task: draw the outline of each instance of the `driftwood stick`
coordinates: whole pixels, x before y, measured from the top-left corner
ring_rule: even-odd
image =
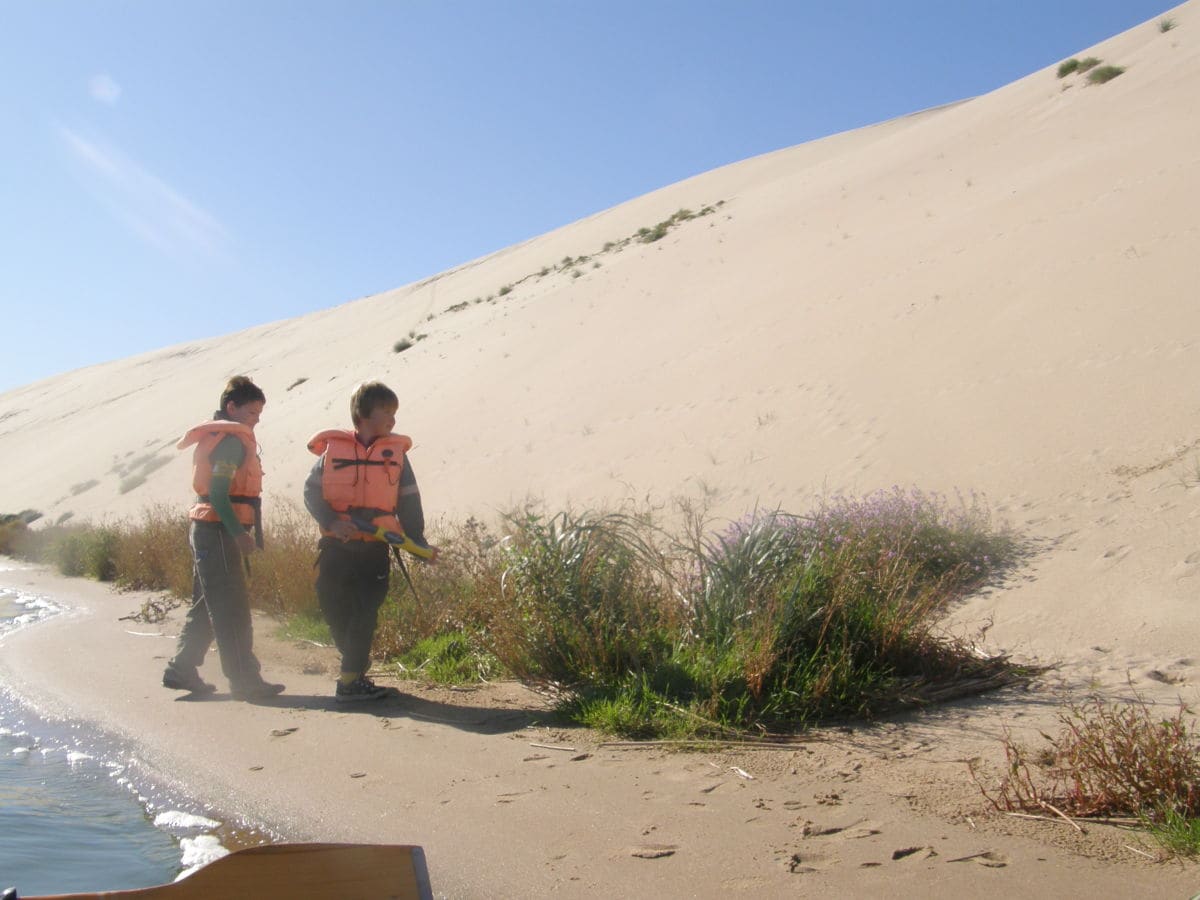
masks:
[[[1154,855],[1138,849],[1133,847],[1129,845],[1121,845],[1126,849],[1130,851],[1145,857],[1153,860],[1157,858]]]
[[[1056,807],[1044,800],[1040,800],[1039,803],[1042,807],[1048,809],[1056,814],[1077,830],[1078,833],[1083,834],[1084,832],[1080,826],[1064,813]]]
[[[577,748],[573,747],[557,745],[553,745],[538,743],[530,743],[530,746],[535,748],[571,752],[577,752]]]

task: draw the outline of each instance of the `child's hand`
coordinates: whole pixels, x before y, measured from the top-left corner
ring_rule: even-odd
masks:
[[[329,529],[333,536],[344,542],[347,541],[357,534],[359,529],[352,523],[348,520],[338,519],[332,525]]]
[[[250,555],[257,551],[257,547],[253,536],[250,532],[244,531],[236,536],[235,540],[239,549],[244,556]]]
[[[435,563],[438,561],[440,550],[437,546],[429,545],[428,549],[432,552],[428,560],[429,563]]]

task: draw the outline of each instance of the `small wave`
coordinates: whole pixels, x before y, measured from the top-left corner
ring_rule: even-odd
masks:
[[[2,605],[4,614],[0,614],[0,635],[4,634],[43,620],[63,611],[65,607],[43,596],[10,589],[0,589],[0,600],[5,601]]]
[[[177,810],[170,810],[159,813],[154,819],[154,826],[164,829],[175,831],[210,829],[218,827],[221,823],[215,820],[203,816],[192,814]]]

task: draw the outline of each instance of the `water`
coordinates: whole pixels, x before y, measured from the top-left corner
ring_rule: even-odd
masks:
[[[241,826],[224,824],[189,802],[166,794],[142,771],[127,748],[72,724],[39,719],[8,692],[0,690],[0,849],[0,889],[14,885],[22,896],[80,891],[125,890],[168,882],[228,852],[224,844],[250,845],[263,842],[263,836]],[[0,642],[5,633],[34,623],[60,610],[51,600],[0,587]]]

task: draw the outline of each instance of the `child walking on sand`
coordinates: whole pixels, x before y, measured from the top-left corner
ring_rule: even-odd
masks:
[[[193,479],[196,501],[189,512],[190,524],[189,542],[194,556],[193,602],[179,636],[176,653],[167,666],[161,681],[166,688],[207,695],[217,689],[201,678],[198,669],[215,637],[223,670],[235,699],[252,701],[270,698],[284,690],[284,685],[265,682],[252,646],[252,624],[244,566],[246,557],[262,547],[261,493],[262,475],[254,432],[266,402],[264,392],[246,376],[234,376],[226,385],[212,420],[191,428],[177,445],[180,450],[193,446]]]
[[[407,454],[413,443],[409,437],[392,433],[399,404],[396,393],[378,381],[360,384],[351,397],[351,415],[354,431],[335,429],[320,432],[309,441],[308,449],[319,457],[304,486],[304,504],[320,527],[317,588],[318,602],[341,656],[341,669],[335,691],[337,703],[381,699],[389,690],[375,684],[366,674],[380,607],[387,595],[390,574],[389,543],[380,535],[387,533],[393,543],[405,535],[421,556],[433,560],[438,550],[426,544],[421,498]]]

